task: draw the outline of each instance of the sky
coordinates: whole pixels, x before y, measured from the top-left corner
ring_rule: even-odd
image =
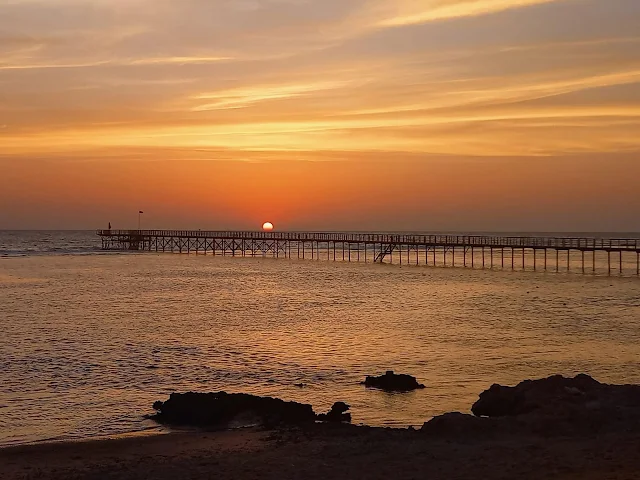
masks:
[[[280,230],[640,232],[640,1],[625,0],[0,0],[0,229],[61,229],[136,228],[140,209],[145,228],[255,229],[268,219]]]

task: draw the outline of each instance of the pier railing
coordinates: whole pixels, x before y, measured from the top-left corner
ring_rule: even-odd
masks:
[[[560,237],[460,235],[445,235],[441,234],[427,235],[372,233],[285,232],[239,231],[166,230],[98,230],[97,234],[103,237],[157,237],[208,238],[250,240],[272,240],[314,242],[382,243],[389,244],[488,247],[499,248],[503,247],[516,248],[549,248],[554,249],[636,251],[640,251],[640,239],[633,238]]]

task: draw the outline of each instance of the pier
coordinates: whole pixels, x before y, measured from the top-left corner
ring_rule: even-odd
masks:
[[[640,277],[640,239],[632,238],[528,237],[464,235],[426,235],[371,233],[338,233],[172,230],[98,230],[103,250],[162,252],[225,256],[291,258],[317,260],[435,266],[545,271],[574,271],[582,273],[596,273],[598,267],[606,274],[633,274]]]

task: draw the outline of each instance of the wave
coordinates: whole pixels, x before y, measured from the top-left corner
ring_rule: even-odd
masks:
[[[51,246],[53,247],[9,248],[0,248],[0,258],[15,258],[31,256],[74,255],[95,255],[119,253],[121,252],[112,252],[104,251],[99,247],[94,246],[78,247]]]
[[[91,255],[104,253],[101,249],[95,233],[91,232],[48,232],[30,231],[22,232],[0,231],[0,257],[6,258],[32,256],[53,255]]]

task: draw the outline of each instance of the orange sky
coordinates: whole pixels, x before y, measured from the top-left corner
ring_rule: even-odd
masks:
[[[187,228],[256,228],[269,219],[282,229],[367,230],[640,231],[640,3],[634,0],[182,0],[13,0],[0,3],[0,228],[95,228],[110,222],[116,227],[136,227],[138,209],[143,209],[146,227]]]

